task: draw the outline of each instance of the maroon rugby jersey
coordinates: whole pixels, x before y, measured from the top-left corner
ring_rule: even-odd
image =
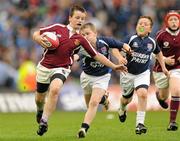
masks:
[[[48,68],[52,68],[63,67],[67,68],[68,66],[72,65],[73,61],[73,54],[82,44],[82,46],[92,58],[93,57],[98,53],[96,51],[85,38],[81,35],[76,33],[74,34],[72,34],[72,29],[68,24],[68,26],[60,24],[54,24],[40,29],[40,34],[42,34],[45,32],[53,32],[58,36],[60,45],[59,46],[57,49],[53,50],[51,50],[45,49],[43,56],[40,62],[40,64]]]
[[[180,62],[176,59],[178,59],[179,56],[180,58],[180,31],[175,35],[172,34],[170,30],[166,28],[166,29],[161,30],[158,32],[156,37],[157,43],[161,49],[163,53],[164,56],[167,57],[174,55],[175,55],[175,65],[171,66],[167,65],[166,66],[168,70],[180,68]],[[157,60],[156,62],[153,70],[159,72],[163,71],[162,70],[160,65]]]

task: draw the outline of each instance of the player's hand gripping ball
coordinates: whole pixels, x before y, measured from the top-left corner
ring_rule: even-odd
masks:
[[[59,40],[57,36],[57,35],[52,32],[44,32],[43,35],[43,37],[47,39],[48,43],[47,41],[48,49],[52,50],[56,49],[59,45]]]

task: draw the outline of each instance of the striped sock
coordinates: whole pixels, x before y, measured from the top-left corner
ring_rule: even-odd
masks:
[[[176,117],[178,112],[180,100],[180,97],[178,96],[171,96],[170,109],[170,122],[175,122],[176,121]]]

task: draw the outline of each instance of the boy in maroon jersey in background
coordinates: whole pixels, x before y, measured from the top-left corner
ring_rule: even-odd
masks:
[[[55,24],[51,25],[40,29],[40,30],[34,32],[33,36],[33,40],[42,46],[45,50],[42,58],[37,67],[37,75],[36,79],[37,83],[37,90],[35,99],[37,107],[37,121],[39,124],[39,128],[37,134],[41,136],[48,130],[48,120],[53,111],[55,110],[58,98],[59,92],[68,76],[71,71],[70,68],[73,63],[73,56],[74,52],[78,50],[82,46],[91,57],[114,70],[127,71],[126,67],[121,65],[116,65],[109,60],[104,56],[96,51],[82,35],[78,34],[78,32],[82,25],[84,24],[86,16],[86,12],[84,8],[79,6],[73,6],[70,11],[69,20],[69,25]],[[49,50],[47,40],[41,35],[45,32],[51,32],[55,33],[58,37],[60,44],[58,48],[54,50]],[[47,99],[45,103],[45,98],[48,91]]]
[[[167,129],[169,131],[175,131],[178,129],[178,125],[176,122],[176,117],[178,112],[180,100],[180,86],[179,88],[180,80],[180,16],[177,12],[173,11],[172,11],[168,13],[167,14],[165,18],[165,24],[166,28],[159,31],[156,38],[157,42],[157,43],[160,47],[162,51],[164,56],[164,60],[166,64],[166,68],[170,71],[170,77],[169,79],[163,74],[160,66],[158,62],[156,62],[154,69],[153,76],[154,74],[155,83],[158,89],[158,93],[156,94],[158,101],[161,106],[161,107],[167,109],[169,105],[165,102],[169,95],[170,93],[171,95],[170,108],[170,118],[169,125]]]

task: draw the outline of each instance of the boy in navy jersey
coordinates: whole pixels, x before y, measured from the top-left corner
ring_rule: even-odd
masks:
[[[33,36],[33,40],[42,46],[45,50],[42,58],[37,67],[37,78],[36,76],[37,84],[37,90],[35,99],[37,107],[37,115],[36,117],[39,124],[39,128],[37,134],[41,136],[48,130],[48,120],[54,110],[55,110],[59,94],[59,92],[68,76],[71,71],[70,69],[73,62],[73,55],[76,50],[81,46],[87,51],[90,56],[99,61],[105,65],[113,69],[122,71],[126,70],[126,67],[118,65],[116,65],[110,61],[104,56],[96,51],[82,35],[78,34],[78,31],[85,21],[86,13],[85,9],[79,6],[73,6],[70,11],[69,20],[69,25],[55,24],[51,25],[40,29],[40,30],[34,32]],[[55,33],[58,37],[60,43],[58,48],[54,50],[48,49],[49,45],[48,41],[43,37],[43,32],[51,32]],[[45,103],[46,93],[48,92],[47,98]]]
[[[120,85],[121,85],[123,89],[123,93],[120,100],[120,107],[118,113],[120,122],[125,122],[127,114],[127,110],[126,107],[128,103],[132,100],[132,97],[135,90],[138,98],[137,112],[136,119],[136,124],[135,133],[138,134],[146,133],[147,129],[145,125],[144,124],[146,107],[147,103],[147,91],[150,84],[150,65],[151,57],[152,53],[156,54],[156,56],[161,66],[162,70],[165,74],[165,75],[169,75],[168,71],[165,66],[162,53],[154,40],[149,35],[151,31],[153,23],[152,19],[148,16],[141,16],[138,21],[136,27],[136,31],[137,33],[133,35],[126,38],[125,38],[124,42],[129,44],[129,45],[133,51],[133,55],[126,55],[128,71],[129,72],[125,75],[121,75],[120,78]]]
[[[83,72],[82,71],[80,79],[81,83],[81,87],[83,88],[84,92],[85,99],[87,106],[87,111],[85,115],[84,120],[78,133],[78,138],[82,138],[85,137],[89,127],[91,123],[95,117],[98,106],[102,98],[105,94],[107,90],[109,81],[111,76],[111,73],[112,69],[95,60],[90,56],[83,50],[81,50],[79,55],[80,57],[80,61]],[[130,49],[129,45],[121,42],[112,38],[106,37],[97,37],[97,32],[95,26],[91,23],[87,23],[82,26],[80,31],[81,33],[90,43],[99,53],[103,54],[106,58],[110,59],[110,48],[117,48],[120,50],[122,48],[130,53]]]
[[[180,99],[180,90],[179,86],[180,82],[180,16],[177,12],[173,11],[172,11],[168,13],[167,14],[165,18],[165,24],[166,28],[159,31],[156,37],[157,43],[161,49],[163,53],[164,57],[164,60],[167,68],[170,72],[170,76],[169,80],[162,72],[162,70],[158,62],[157,61],[154,67],[154,72],[153,72],[155,83],[158,89],[157,97],[158,101],[161,106],[161,107],[167,109],[169,105],[165,102],[168,97],[170,92],[171,94],[170,109],[170,116],[169,125],[167,129],[169,131],[175,131],[179,128],[176,122],[176,118],[179,107]]]

